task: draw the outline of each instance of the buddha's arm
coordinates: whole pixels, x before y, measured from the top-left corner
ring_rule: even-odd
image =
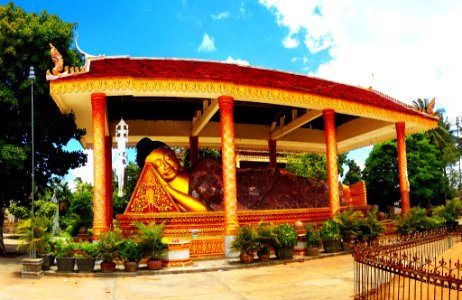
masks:
[[[207,209],[205,205],[198,200],[193,197],[189,195],[179,191],[173,188],[167,184],[166,186],[165,186],[167,190],[171,195],[178,203],[180,205],[187,211],[207,211]]]

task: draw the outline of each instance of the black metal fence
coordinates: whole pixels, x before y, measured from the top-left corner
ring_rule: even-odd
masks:
[[[355,299],[462,299],[462,263],[458,258],[462,256],[462,252],[457,254],[457,259],[442,257],[445,252],[461,241],[461,233],[450,231],[447,227],[432,231],[413,235],[405,239],[390,238],[383,242],[377,247],[357,247],[353,255],[354,259],[355,283]]]

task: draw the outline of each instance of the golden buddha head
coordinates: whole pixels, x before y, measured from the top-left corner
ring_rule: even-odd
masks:
[[[173,180],[177,176],[179,171],[182,171],[182,167],[174,152],[167,146],[162,146],[152,151],[145,159],[145,163],[152,163],[152,164],[159,175],[167,182]]]
[[[148,138],[143,138],[137,145],[137,161],[138,165],[142,168],[145,163],[151,163],[154,167],[157,172],[164,180],[168,182],[176,178],[179,173],[183,171],[183,168],[180,163],[174,151],[170,149],[167,145],[162,142],[158,141],[152,141]]]

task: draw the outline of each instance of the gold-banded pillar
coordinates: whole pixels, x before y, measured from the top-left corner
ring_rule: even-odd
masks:
[[[190,142],[190,163],[192,167],[198,159],[199,158],[198,147],[198,136],[190,136],[189,140]]]
[[[235,153],[235,145],[233,109],[234,103],[233,97],[227,96],[218,97],[220,116],[221,141],[222,151],[223,183],[224,194],[225,226],[225,257],[234,257],[238,254],[231,253],[230,246],[236,235],[238,227],[237,208],[236,170]]]
[[[268,141],[269,153],[270,167],[277,167],[277,157],[276,144],[276,140],[270,140]]]
[[[324,125],[325,129],[326,153],[327,163],[328,183],[329,197],[330,217],[332,218],[340,208],[339,193],[338,172],[337,153],[337,149],[336,132],[334,119],[335,115],[335,111],[331,109],[323,110]]]
[[[93,230],[93,235],[94,239],[99,239],[99,234],[108,230],[107,213],[107,178],[106,180],[107,174],[105,136],[105,121],[106,99],[106,95],[103,93],[95,93],[91,95],[92,113],[93,143],[94,171],[94,200],[93,207],[94,211]]]
[[[112,136],[105,136],[106,169],[106,196],[107,194],[106,201],[106,211],[107,217],[106,215],[107,226],[109,229],[112,228],[113,222],[112,213],[113,215],[113,209],[112,186]]]
[[[409,184],[408,180],[407,165],[406,149],[405,138],[405,122],[399,122],[395,124],[397,136],[398,164],[399,180],[400,184],[401,206],[402,211],[401,212],[403,219],[406,214],[410,209]]]

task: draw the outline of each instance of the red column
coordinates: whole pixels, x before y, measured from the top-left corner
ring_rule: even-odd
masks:
[[[107,175],[106,166],[105,126],[106,94],[101,93],[95,93],[91,95],[92,113],[93,143],[94,171],[94,202],[93,206],[94,210],[93,231],[93,238],[98,240],[99,234],[108,230],[107,221],[106,203],[107,199],[106,184],[106,179]]]
[[[237,209],[236,174],[235,155],[234,132],[234,124],[233,111],[234,99],[229,96],[220,96],[218,98],[220,113],[220,120],[222,152],[223,181],[225,212],[225,222],[224,226],[225,234],[225,256],[233,256],[230,250],[230,245],[237,233],[238,226]]]
[[[395,126],[397,135],[398,165],[399,176],[400,188],[402,216],[404,218],[406,214],[410,209],[409,185],[407,173],[407,160],[406,155],[405,132],[405,122],[399,122],[395,124]]]
[[[112,228],[113,222],[113,216],[112,218],[113,210],[112,185],[112,178],[113,174],[112,165],[112,136],[105,136],[106,166],[106,193],[107,197],[106,202],[107,224],[108,228]]]
[[[276,154],[277,156],[276,147],[276,140],[269,140],[268,143],[269,151],[270,167],[277,167],[277,159]]]
[[[191,166],[195,164],[199,157],[198,148],[198,136],[190,136],[190,162]]]
[[[335,115],[335,111],[331,109],[325,109],[323,113],[325,132],[326,150],[327,164],[328,182],[329,196],[330,216],[333,217],[340,208],[339,193],[338,172],[337,153],[337,149],[336,132],[334,119]]]

